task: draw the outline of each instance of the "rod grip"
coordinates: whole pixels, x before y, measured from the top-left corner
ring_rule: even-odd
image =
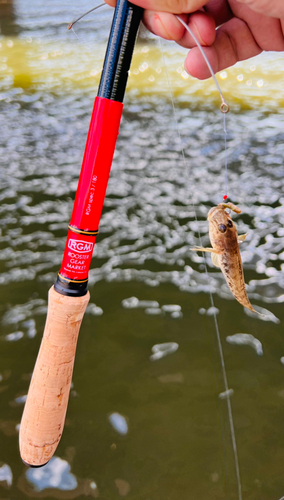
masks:
[[[89,292],[83,297],[70,297],[58,294],[53,285],[49,291],[48,309],[44,333],[31,381],[20,427],[19,441],[21,458],[29,466],[38,467],[46,464],[54,454],[62,434],[68,402],[78,336],[81,324],[90,296]]]

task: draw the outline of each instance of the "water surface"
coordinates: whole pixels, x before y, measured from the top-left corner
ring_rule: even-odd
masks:
[[[48,288],[54,283],[61,261],[89,124],[111,18],[111,10],[107,8],[81,23],[78,32],[83,39],[82,45],[65,29],[69,21],[92,6],[88,3],[40,2],[16,1],[0,38],[0,176],[0,297],[1,331],[0,378],[0,498],[17,500],[32,498],[91,498],[143,500],[234,500],[238,498],[226,398],[231,397],[243,493],[245,500],[279,500],[284,496],[283,367],[284,236],[283,113],[283,58],[280,54],[266,55],[221,73],[218,78],[232,110],[227,117],[228,141],[229,196],[243,211],[235,219],[240,233],[250,232],[241,249],[250,301],[272,313],[264,319],[246,314],[230,294],[221,273],[212,266],[210,258],[189,251],[191,246],[208,245],[207,211],[222,199],[224,191],[224,136],[218,96],[212,81],[198,82],[185,75],[182,65],[185,52],[171,44],[159,44],[142,30],[133,61],[122,122],[90,274],[91,303],[81,329],[65,431],[55,457],[46,468],[28,471],[20,461],[18,449],[18,427],[45,320]],[[224,351],[230,393],[225,391],[217,345],[214,315],[217,319]],[[174,95],[175,114],[170,99]]]

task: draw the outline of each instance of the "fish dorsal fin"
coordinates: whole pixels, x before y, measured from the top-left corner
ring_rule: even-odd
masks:
[[[249,233],[246,233],[242,235],[238,235],[238,242],[241,243],[244,241],[245,241],[245,240]]]
[[[213,265],[216,267],[220,268],[219,258],[218,254],[212,253],[211,252],[211,257]]]

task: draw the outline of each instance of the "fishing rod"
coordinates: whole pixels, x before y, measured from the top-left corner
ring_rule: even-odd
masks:
[[[63,431],[72,378],[76,347],[80,327],[90,296],[87,288],[88,282],[88,273],[97,234],[120,123],[123,107],[123,100],[136,37],[143,10],[125,0],[118,0],[111,28],[99,87],[92,114],[85,151],[61,268],[56,281],[49,291],[48,308],[45,328],[29,389],[20,427],[19,441],[21,458],[28,466],[37,467],[45,465],[52,457],[60,440]]]

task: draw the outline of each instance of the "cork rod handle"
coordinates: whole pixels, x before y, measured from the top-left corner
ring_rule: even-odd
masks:
[[[49,291],[48,310],[44,333],[30,385],[20,427],[19,443],[22,460],[28,465],[38,467],[46,464],[53,455],[62,435],[67,408],[75,356],[76,346],[80,327],[90,297],[89,292],[84,297],[69,297],[57,293],[52,286]]]

